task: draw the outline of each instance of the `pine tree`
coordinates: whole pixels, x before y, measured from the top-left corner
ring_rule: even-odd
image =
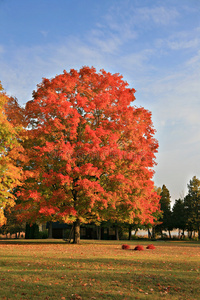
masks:
[[[161,196],[160,201],[160,208],[162,212],[162,216],[159,220],[160,224],[156,226],[156,229],[160,231],[162,238],[163,236],[163,229],[164,231],[168,230],[170,238],[171,238],[171,234],[170,232],[173,228],[172,219],[172,215],[170,205],[171,200],[170,199],[171,197],[169,191],[165,185],[163,185],[162,188],[160,195]]]
[[[186,228],[186,217],[184,205],[184,200],[180,199],[176,200],[173,206],[172,213],[172,219],[173,227],[178,229],[181,230],[182,230],[182,236],[184,236],[184,231]]]
[[[195,175],[190,181],[188,185],[188,193],[184,199],[184,205],[186,213],[186,218],[187,222],[186,224],[190,239],[192,236],[192,231],[198,231],[198,236],[200,239],[200,181]]]

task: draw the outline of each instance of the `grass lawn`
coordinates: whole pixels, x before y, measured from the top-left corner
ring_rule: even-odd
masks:
[[[156,250],[147,250],[146,246],[152,243],[147,241],[81,241],[80,245],[67,244],[61,240],[33,240],[27,241],[23,240],[1,241],[0,242],[0,299],[81,299],[85,300],[94,299],[169,299],[182,299],[187,300],[200,299],[200,242],[167,242],[157,241],[153,242]],[[137,244],[144,245],[145,251],[132,251]],[[131,250],[122,250],[121,246],[123,243],[131,245]]]

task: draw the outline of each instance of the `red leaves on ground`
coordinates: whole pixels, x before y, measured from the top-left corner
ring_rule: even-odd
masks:
[[[141,245],[136,245],[138,246],[135,246],[134,250],[143,251],[144,249],[145,248]],[[124,244],[122,245],[122,249],[126,250],[130,249],[130,245]],[[147,246],[146,249],[153,249],[151,250],[155,249],[155,246],[153,244],[151,244]]]
[[[122,249],[126,250],[130,249],[130,245],[124,244],[122,245]]]
[[[155,246],[153,244],[151,244],[147,246],[146,249],[153,249],[151,250],[155,249]]]
[[[144,250],[144,247],[142,245],[137,245],[134,249],[134,250],[140,251]]]

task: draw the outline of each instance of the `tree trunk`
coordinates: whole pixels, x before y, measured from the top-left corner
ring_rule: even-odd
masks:
[[[80,242],[80,221],[78,218],[74,223],[74,236],[73,243],[75,244],[79,244]]]
[[[169,238],[171,239],[171,234],[170,230],[168,230],[169,234]]]
[[[129,228],[129,235],[128,240],[131,240],[132,231],[132,227],[130,225]]]
[[[188,237],[191,241],[192,235],[192,231],[190,230],[188,230]]]
[[[100,240],[101,240],[101,227],[99,226],[97,226],[97,239]]]
[[[153,225],[152,230],[152,237],[150,238],[155,239],[155,227]]]
[[[117,225],[115,228],[115,234],[116,240],[119,240],[119,236],[118,227]]]
[[[104,231],[104,227],[100,227],[101,229],[101,239],[105,239]]]
[[[48,236],[49,239],[52,239],[53,238],[52,233],[52,222],[49,222]]]
[[[150,240],[152,236],[149,228],[148,229],[148,237]]]
[[[109,232],[109,228],[107,228],[107,240],[111,239],[110,238]]]

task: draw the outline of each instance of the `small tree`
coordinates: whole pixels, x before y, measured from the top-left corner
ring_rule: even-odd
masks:
[[[6,218],[6,224],[5,224],[0,228],[0,232],[4,235],[10,234],[11,235],[15,234],[15,237],[18,238],[20,237],[21,232],[24,232],[25,230],[25,223],[20,223],[17,221],[17,217],[18,213],[15,209],[15,207],[9,207],[7,204],[5,211],[4,209],[4,214]]]
[[[173,228],[171,211],[170,204],[170,196],[171,198],[169,191],[164,184],[162,187],[162,190],[160,194],[161,198],[160,199],[160,208],[163,214],[161,218],[159,220],[160,224],[156,226],[157,230],[159,230],[161,234],[162,238],[163,236],[163,230],[168,230],[170,238],[171,238],[171,234],[170,232]]]
[[[186,228],[186,217],[184,205],[184,200],[180,199],[177,200],[176,199],[172,210],[172,219],[173,227],[179,229],[179,231],[182,230],[182,234],[184,237],[184,231]]]
[[[192,235],[192,231],[197,231],[199,239],[200,239],[200,181],[195,175],[190,181],[188,185],[188,193],[184,199],[184,205],[186,216],[186,226],[188,230],[189,236],[191,239]]]

